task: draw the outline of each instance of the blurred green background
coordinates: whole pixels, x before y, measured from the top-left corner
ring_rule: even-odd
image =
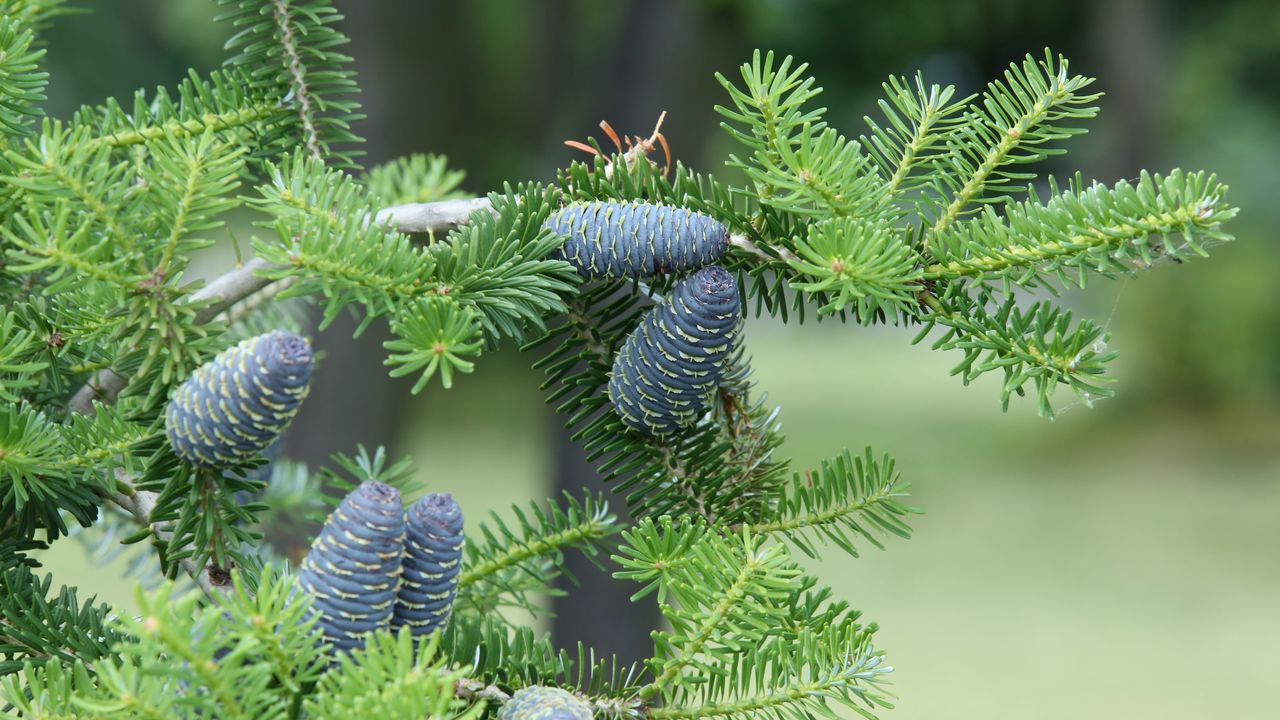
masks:
[[[1119,396],[1090,408],[1072,406],[1050,423],[1024,402],[1001,414],[994,382],[965,388],[947,372],[956,359],[909,343],[912,330],[751,322],[746,333],[761,387],[779,404],[795,469],[809,468],[845,446],[894,454],[924,514],[914,538],[852,560],[835,553],[813,569],[881,626],[900,702],[889,718],[1275,718],[1280,710],[1280,288],[1279,204],[1272,198],[1280,179],[1280,4],[1270,0],[1083,0],[1079,2],[900,0],[896,4],[800,0],[407,2],[340,1],[360,74],[369,164],[410,152],[440,152],[469,173],[467,188],[480,193],[508,180],[545,179],[575,156],[561,141],[597,136],[601,118],[625,134],[647,134],[662,109],[674,154],[696,168],[716,172],[731,148],[711,107],[724,99],[712,73],[731,75],[757,46],[811,61],[835,125],[857,135],[885,76],[924,70],[927,79],[973,92],[1023,54],[1051,46],[1106,92],[1100,117],[1048,171],[1110,181],[1175,167],[1211,169],[1226,181],[1242,213],[1230,228],[1240,238],[1205,261],[1160,267],[1133,280],[1097,283],[1063,301],[1111,327]],[[321,335],[328,365],[289,440],[288,454],[315,463],[360,441],[411,454],[432,489],[454,491],[470,518],[551,494],[553,481],[574,466],[525,355],[492,354],[448,393],[434,386],[415,399],[385,376],[378,328],[353,343],[348,326]],[[187,67],[208,70],[220,64],[227,28],[210,24],[216,10],[208,0],[99,0],[90,15],[62,18],[50,35],[51,107],[56,115],[139,87],[175,84]],[[131,581],[64,542],[46,559],[63,581],[87,586],[127,610]],[[601,607],[615,619],[626,609]]]

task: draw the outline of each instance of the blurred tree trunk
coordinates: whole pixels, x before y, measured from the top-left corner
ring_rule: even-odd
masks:
[[[679,84],[678,72],[686,60],[690,39],[697,37],[696,22],[687,5],[669,0],[646,2],[632,0],[622,15],[609,71],[610,85],[603,96],[606,118],[620,134],[647,133],[659,110],[667,86]],[[557,586],[568,594],[555,598],[553,636],[558,646],[573,649],[578,641],[602,653],[614,653],[622,663],[635,662],[651,656],[653,648],[650,633],[662,619],[652,598],[635,604],[628,599],[637,587],[611,579],[612,562],[606,559],[604,571],[577,554],[566,557],[567,567],[577,581],[576,585],[562,577]],[[582,448],[570,438],[558,414],[551,417],[556,455],[555,465],[557,493],[611,492],[585,458]],[[628,519],[624,498],[613,496],[610,505],[623,520]],[[661,38],[661,52],[653,39]]]
[[[1164,52],[1161,41],[1167,34],[1165,0],[1090,0],[1089,41],[1102,66],[1085,71],[1101,78],[1106,92],[1102,122],[1107,123],[1112,142],[1098,160],[1097,175],[1101,177],[1134,177],[1142,169],[1157,161],[1156,150],[1161,144],[1160,112],[1162,95],[1165,91]]]
[[[353,453],[357,444],[372,447],[392,444],[409,396],[404,387],[396,387],[382,363],[385,355],[381,342],[391,337],[384,322],[374,322],[358,340],[351,337],[358,323],[346,312],[324,331],[314,336],[321,371],[314,373],[310,395],[286,438],[283,456],[302,461],[313,469],[325,463],[334,452]],[[368,138],[363,148],[371,157],[383,157],[396,143],[386,143],[377,121],[393,112],[387,106],[386,55],[364,51],[377,46],[379,33],[387,26],[378,3],[356,6],[352,2],[335,3],[347,15],[341,29],[353,39],[351,51],[356,58],[361,88],[360,100],[368,117],[356,131]],[[307,551],[307,539],[319,528],[311,528],[311,533],[279,548],[297,559]]]

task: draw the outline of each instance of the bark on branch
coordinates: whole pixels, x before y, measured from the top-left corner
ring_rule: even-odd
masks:
[[[488,198],[481,197],[425,203],[412,203],[389,207],[379,212],[376,217],[376,222],[389,224],[400,232],[407,234],[424,234],[450,230],[467,222],[472,213],[481,210],[491,210],[491,204]]]
[[[158,496],[155,492],[137,490],[128,476],[118,472],[115,479],[119,490],[110,497],[114,503],[132,516],[139,525],[150,530],[156,540],[167,543],[172,539],[172,532],[162,529],[150,521]],[[211,563],[206,563],[203,567],[197,566],[192,558],[188,557],[178,562],[184,571],[191,577],[199,589],[210,599],[215,599],[228,593],[233,589],[230,574]]]
[[[379,212],[375,221],[385,223],[404,234],[423,234],[447,231],[466,223],[474,211],[491,209],[491,204],[487,197],[425,203],[413,203],[389,207]],[[271,284],[270,280],[260,276],[259,272],[270,267],[269,263],[256,257],[228,271],[190,295],[190,302],[211,302],[196,315],[196,321],[203,324],[211,321],[234,305]],[[127,379],[109,368],[94,374],[75,394],[70,402],[70,410],[92,416],[94,401],[111,404],[127,384]]]
[[[236,303],[269,285],[271,281],[256,274],[261,270],[268,268],[270,264],[256,257],[215,279],[191,295],[190,302],[211,302],[196,314],[195,319],[200,324],[209,322]],[[111,404],[127,384],[127,379],[109,368],[97,372],[75,394],[70,402],[70,408],[73,412],[88,415],[94,414],[93,401]]]

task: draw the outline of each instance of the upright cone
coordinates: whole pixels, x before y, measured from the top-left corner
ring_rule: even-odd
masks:
[[[414,636],[424,635],[443,628],[448,621],[457,587],[464,543],[462,512],[450,494],[430,493],[410,506],[404,550],[402,579],[391,623],[393,629],[409,625]]]
[[[348,651],[363,646],[365,633],[389,626],[399,588],[406,523],[398,490],[379,482],[367,481],[350,493],[329,517],[302,563],[298,577],[299,587],[314,596],[312,610],[318,617],[317,625],[337,650]]]

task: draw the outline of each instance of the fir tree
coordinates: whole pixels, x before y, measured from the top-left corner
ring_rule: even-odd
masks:
[[[476,199],[457,192],[462,176],[439,157],[416,156],[363,170],[351,124],[360,115],[338,14],[322,0],[222,0],[230,54],[224,69],[56,119],[44,115],[41,30],[66,9],[58,0],[5,0],[0,25],[0,628],[0,702],[16,717],[473,718],[496,714],[513,694],[549,700],[505,705],[508,717],[589,710],[600,716],[805,718],[843,706],[867,716],[889,706],[888,663],[871,623],[799,567],[790,551],[850,553],[910,534],[906,486],[888,454],[839,450],[817,469],[795,471],[784,456],[777,413],[751,381],[749,332],[697,364],[670,337],[699,326],[662,304],[682,301],[681,279],[713,260],[740,295],[739,313],[919,327],[917,341],[955,352],[962,381],[998,371],[1002,406],[1027,393],[1048,417],[1059,389],[1088,402],[1112,393],[1106,330],[1055,305],[1057,290],[1199,256],[1229,237],[1221,226],[1236,213],[1212,174],[1177,170],[1113,184],[1038,179],[1029,168],[1084,130],[1099,94],[1058,55],[1026,56],[975,96],[903,76],[888,79],[877,116],[857,138],[826,122],[808,66],[758,52],[733,80],[721,76],[723,128],[740,146],[725,162],[736,182],[650,161],[651,142],[564,168],[553,181],[513,183]],[[254,368],[197,369],[238,356],[271,367],[260,352],[219,353],[272,330],[306,335],[295,304],[316,304],[327,324],[345,311],[389,326],[388,372],[450,386],[500,343],[519,345],[545,374],[546,397],[638,520],[621,526],[602,497],[563,497],[466,526],[464,544],[454,513],[416,530],[410,611],[428,606],[444,632],[392,631],[390,598],[358,642],[324,642],[344,595],[317,603],[310,587],[348,587],[342,556],[317,539],[317,580],[302,583],[262,542],[261,521],[273,512],[323,513],[322,491],[384,486],[381,497],[414,499],[408,461],[361,449],[317,471],[258,453],[271,438],[255,434],[249,458],[229,451],[198,465],[171,443],[164,422],[175,392],[193,376],[219,379],[228,394]],[[617,579],[658,600],[667,622],[643,665],[622,667],[600,648],[565,652],[494,610],[513,606],[535,611],[569,551],[614,559]],[[137,593],[141,617],[126,617],[41,571],[30,554],[67,535],[69,523],[121,532],[150,548],[165,582]],[[186,276],[192,255],[214,244],[227,213],[243,206],[259,214],[252,256],[206,284]],[[651,433],[613,408],[609,386],[616,357],[639,326],[647,329],[620,381],[637,409],[656,391],[682,429]],[[203,384],[177,407],[215,443],[235,443],[236,427],[279,428],[226,408],[207,423],[198,403],[218,403],[218,387]],[[643,279],[615,272],[582,278],[565,242],[604,253],[650,241]],[[645,218],[695,218],[697,243],[729,238],[724,254],[690,246]],[[558,222],[568,207],[634,208],[614,221]],[[580,226],[631,234],[590,249]],[[390,558],[377,588],[393,599],[401,561]],[[359,519],[336,510],[332,537]],[[622,258],[599,257],[600,267],[630,267]],[[360,563],[360,542],[342,545]]]

